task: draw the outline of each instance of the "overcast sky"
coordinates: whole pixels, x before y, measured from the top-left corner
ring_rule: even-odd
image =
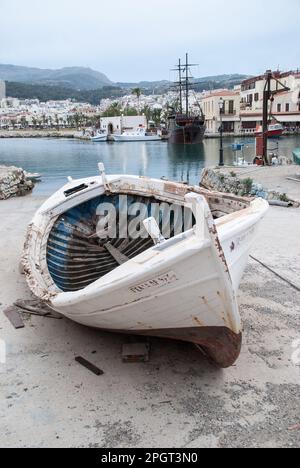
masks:
[[[238,0],[76,0],[0,0],[0,63],[52,68],[77,65],[90,67],[103,72],[113,81],[132,81],[166,79],[171,77],[169,70],[179,57],[189,51],[191,60],[200,65],[194,72],[194,76],[201,76],[236,72],[248,74],[260,73],[270,68],[290,69],[300,67],[300,0],[251,0],[247,2]]]

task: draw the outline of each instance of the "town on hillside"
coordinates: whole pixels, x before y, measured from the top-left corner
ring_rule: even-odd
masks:
[[[6,85],[4,81],[0,81],[0,129],[6,131],[28,129],[74,129],[89,133],[99,128],[103,131],[115,133],[126,130],[131,130],[138,125],[142,125],[165,128],[170,107],[175,109],[178,104],[178,93],[171,89],[163,94],[154,94],[144,93],[142,88],[128,89],[125,96],[102,99],[98,105],[70,100],[40,102],[38,99],[20,99],[6,95]],[[265,74],[244,80],[232,89],[225,89],[205,90],[201,92],[190,90],[189,102],[192,110],[198,113],[199,103],[205,117],[206,137],[218,137],[221,120],[224,134],[236,136],[253,136],[262,124],[263,116],[263,95],[265,83]],[[272,117],[283,127],[285,134],[295,134],[300,132],[300,70],[286,72],[274,71],[270,90],[276,90],[280,81],[285,90],[274,95],[271,105]],[[224,103],[220,112],[220,101]]]

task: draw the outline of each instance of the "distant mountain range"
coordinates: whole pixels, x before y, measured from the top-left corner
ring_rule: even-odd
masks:
[[[89,68],[79,67],[70,67],[57,70],[52,70],[0,64],[0,79],[5,80],[7,84],[7,95],[11,97],[21,98],[38,99],[41,101],[70,99],[98,104],[100,99],[118,97],[127,93],[130,89],[138,87],[142,89],[145,94],[161,94],[167,91],[170,87],[171,83],[165,80],[157,81],[143,81],[135,83],[118,82],[114,83],[104,74]],[[233,74],[211,76],[194,79],[194,88],[197,91],[210,90],[221,88],[232,88],[248,77],[247,75]]]
[[[78,91],[85,90],[94,90],[102,88],[105,86],[115,86],[120,88],[129,89],[136,87],[151,90],[162,89],[167,87],[171,84],[166,80],[158,81],[143,81],[135,83],[118,82],[114,83],[103,73],[84,67],[69,67],[56,70],[34,68],[22,66],[0,64],[0,79],[11,82],[27,83],[32,85],[57,86],[65,88],[70,88]],[[202,87],[207,86],[207,89],[216,89],[216,87],[221,87],[225,85],[232,87],[248,77],[246,75],[232,74],[227,75],[223,75],[204,77],[195,79],[195,83],[199,83]]]
[[[112,85],[112,83],[104,74],[89,68],[79,67],[69,67],[56,70],[33,68],[20,66],[0,64],[0,79],[7,81],[52,86],[61,86],[65,88],[69,88],[79,90],[89,90],[102,88],[104,86]]]

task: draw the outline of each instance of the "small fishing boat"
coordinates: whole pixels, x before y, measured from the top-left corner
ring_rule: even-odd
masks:
[[[268,127],[268,135],[267,133],[268,138],[278,138],[283,135],[284,130],[283,126],[279,123],[275,123],[277,124],[270,124]],[[255,136],[260,136],[262,133],[262,126],[258,126],[256,129]]]
[[[81,324],[114,332],[167,338],[195,343],[217,366],[225,368],[233,365],[240,353],[242,337],[242,325],[237,302],[237,292],[260,221],[268,209],[266,200],[244,198],[222,193],[210,192],[202,188],[169,181],[126,175],[105,175],[104,165],[100,163],[98,176],[71,181],[47,200],[37,212],[29,226],[23,254],[24,271],[31,291],[54,310]]]
[[[300,148],[296,148],[293,152],[293,159],[295,164],[300,165]]]
[[[26,179],[33,182],[40,182],[42,177],[43,176],[39,173],[32,173],[24,171]]]
[[[113,134],[111,135],[111,139],[116,142],[127,142],[146,141],[160,141],[162,137],[157,134],[149,134],[147,133],[145,128],[143,127],[139,127],[134,131],[128,132],[130,131],[126,131],[121,134]]]
[[[98,132],[96,135],[91,137],[91,140],[94,142],[106,142],[108,138],[108,137],[107,133],[103,132]]]

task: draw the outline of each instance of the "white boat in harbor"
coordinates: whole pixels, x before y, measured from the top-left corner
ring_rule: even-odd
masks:
[[[34,182],[40,182],[42,178],[42,175],[39,173],[32,173],[25,171],[24,172],[25,176],[27,180]]]
[[[126,131],[121,134],[113,134],[111,135],[111,139],[116,142],[126,142],[145,141],[160,141],[162,137],[157,134],[149,134],[147,133],[145,128],[140,127],[135,130],[130,132]]]
[[[80,180],[72,180],[47,200],[38,211],[29,225],[23,255],[23,264],[28,284],[32,292],[52,308],[70,319],[84,325],[115,332],[175,339],[194,343],[219,366],[224,368],[233,365],[240,353],[242,337],[242,325],[237,302],[237,292],[260,221],[268,209],[268,203],[261,199],[253,200],[168,181],[125,175],[105,176],[104,167],[100,164],[100,175]],[[169,219],[169,237],[164,231]],[[120,223],[114,231],[113,226],[117,219]],[[110,206],[114,209],[110,215],[106,214]],[[135,220],[133,210],[138,210],[139,214]],[[153,206],[157,216],[150,216]]]
[[[91,140],[94,142],[106,142],[108,138],[108,137],[107,133],[103,132],[98,132],[96,135],[91,137]]]

